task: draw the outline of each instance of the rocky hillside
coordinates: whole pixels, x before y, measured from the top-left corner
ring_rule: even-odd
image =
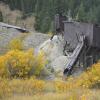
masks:
[[[24,33],[22,33],[17,30],[12,28],[7,28],[9,29],[1,27],[0,28],[0,52],[1,54],[7,52],[9,49],[9,44],[11,40],[12,42],[12,40],[17,38],[20,39],[21,39],[23,47],[24,50],[32,48],[34,48],[35,52],[36,53],[40,52],[42,50],[45,54],[45,56],[48,61],[47,69],[48,68],[53,69],[55,73],[59,73],[59,71],[62,76],[62,73],[66,65],[67,61],[67,57],[63,55],[63,47],[64,41],[62,37],[54,36],[55,37],[51,40],[50,41],[50,37],[49,35],[36,32]]]
[[[8,45],[10,41],[14,38],[16,38],[22,34],[22,32],[21,34],[18,30],[14,29],[10,29],[4,28],[0,26],[0,53],[4,53],[5,52],[9,49]]]
[[[24,48],[24,49],[35,48],[39,46],[41,44],[48,39],[49,39],[49,36],[48,35],[36,32],[25,33],[21,33],[21,32],[17,30],[12,28],[8,28],[0,26],[0,52],[1,54],[4,53],[9,50],[9,42],[14,39],[17,38],[21,38],[23,42]]]

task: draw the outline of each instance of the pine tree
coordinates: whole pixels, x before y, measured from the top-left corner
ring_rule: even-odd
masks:
[[[85,8],[83,4],[84,3],[81,3],[77,14],[77,18],[78,20],[83,22],[86,21],[86,15]]]
[[[1,10],[0,13],[0,22],[3,22],[3,18]]]

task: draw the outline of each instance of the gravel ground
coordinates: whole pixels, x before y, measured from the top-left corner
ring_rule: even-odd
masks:
[[[24,43],[24,45],[26,49],[31,48],[38,48],[39,46],[40,45],[45,41],[50,38],[50,36],[46,34],[39,33],[35,32],[31,32],[31,34],[26,37],[23,43]]]
[[[8,45],[11,40],[20,36],[23,36],[21,35],[25,33],[22,33],[17,30],[12,28],[7,28],[9,29],[0,26],[0,53],[3,53],[7,51],[8,49]],[[24,38],[23,39],[23,44],[25,49],[34,48],[35,48],[35,51],[39,46],[40,45],[45,41],[51,37],[48,35],[36,32],[32,32],[29,34]]]
[[[0,27],[0,53],[5,53],[3,52],[7,51],[9,42],[14,38],[15,38],[21,35],[23,33],[21,33],[15,29],[11,28],[8,28],[10,29]]]

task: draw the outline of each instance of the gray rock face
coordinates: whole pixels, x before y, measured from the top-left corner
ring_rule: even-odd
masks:
[[[44,51],[45,55],[48,60],[51,67],[53,67],[54,71],[54,72],[59,73],[63,75],[64,68],[66,67],[67,61],[67,56],[64,56],[63,51],[63,49],[64,45],[63,47],[64,42],[63,38],[60,36],[61,37],[55,36],[54,37],[52,41],[50,39],[46,41],[39,47],[39,51],[42,51],[40,50]]]
[[[66,66],[68,60],[67,57],[62,55],[63,56],[60,56],[54,60],[51,64],[52,67],[53,65],[53,69],[54,68],[56,72],[61,72],[59,71],[63,72]]]

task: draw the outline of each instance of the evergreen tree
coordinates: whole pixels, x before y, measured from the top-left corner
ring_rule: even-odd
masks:
[[[3,18],[1,10],[0,13],[0,22],[3,22]]]
[[[85,8],[83,4],[82,2],[80,6],[77,14],[78,20],[83,22],[86,21],[86,15]]]
[[[53,30],[52,27],[54,19],[54,15],[57,13],[61,12],[65,15],[67,15],[70,10],[70,14],[73,19],[77,19],[78,21],[87,22],[100,23],[100,9],[99,11],[100,7],[99,8],[100,4],[100,0],[0,0],[9,5],[12,10],[17,9],[22,11],[23,13],[23,18],[25,18],[31,15],[34,15],[36,19],[36,23],[35,26],[36,30],[43,32],[48,32],[49,30]]]

